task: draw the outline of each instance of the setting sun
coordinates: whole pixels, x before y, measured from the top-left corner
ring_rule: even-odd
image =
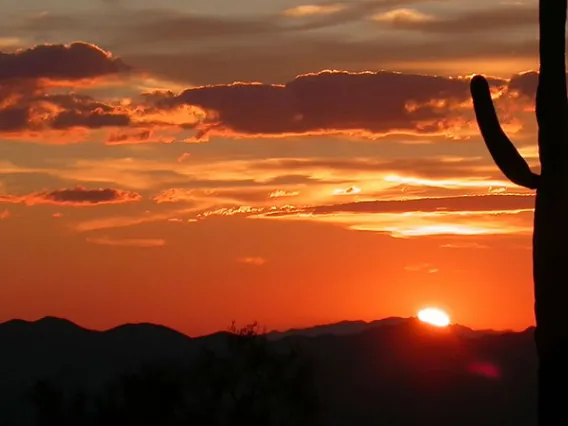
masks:
[[[450,319],[448,315],[443,311],[439,309],[433,308],[426,308],[419,311],[418,316],[419,320],[426,323],[436,326],[441,327],[447,327],[450,323]]]

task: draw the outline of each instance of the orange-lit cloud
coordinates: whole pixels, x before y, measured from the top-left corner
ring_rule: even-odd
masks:
[[[493,30],[497,27],[501,29],[528,26],[532,26],[537,22],[538,10],[533,6],[520,5],[514,8],[508,5],[489,9],[471,10],[448,16],[437,16],[406,8],[396,9],[374,15],[373,20],[382,24],[386,24],[390,29],[413,30],[425,33],[444,33],[449,34],[474,33],[486,30]]]
[[[90,96],[73,93],[54,93],[53,90],[61,90],[67,86],[74,86],[90,83],[94,84],[102,78],[130,72],[130,68],[118,58],[94,45],[81,42],[77,42],[67,45],[57,44],[40,45],[10,53],[0,52],[0,130],[4,137],[30,137],[32,132],[42,132],[50,129],[63,130],[77,127],[95,129],[103,127],[119,127],[128,126],[130,122],[129,116],[115,106],[95,99]],[[39,138],[45,137],[40,133]]]
[[[209,134],[284,136],[306,134],[358,133],[378,136],[393,133],[424,134],[447,134],[467,125],[471,118],[460,113],[464,108],[470,116],[468,80],[384,72],[353,73],[325,71],[320,73],[302,75],[285,85],[267,85],[255,83],[238,83],[189,89],[175,96],[165,96],[157,105],[165,107],[195,106],[207,112],[206,120],[196,126],[200,137]]]
[[[345,9],[347,5],[338,3],[339,4],[321,4],[323,5],[312,4],[300,5],[283,11],[283,15],[295,17],[311,16],[316,15],[324,15],[336,13]]]
[[[522,234],[529,233],[532,228],[531,218],[534,206],[534,197],[530,194],[516,195],[489,195],[366,201],[316,206],[285,205],[260,207],[244,206],[224,207],[198,213],[197,218],[205,219],[212,216],[232,216],[236,215],[259,219],[269,219],[311,221],[316,221],[341,225],[351,229],[381,232],[401,237],[412,237],[432,235],[471,235]]]
[[[431,274],[439,272],[439,269],[434,266],[434,265],[427,263],[422,263],[418,264],[415,264],[406,266],[404,269],[409,272],[426,272]]]
[[[300,195],[299,191],[287,191],[279,189],[269,193],[269,198],[275,198],[290,197],[294,197]]]
[[[81,187],[74,188],[45,191],[24,195],[0,195],[0,202],[11,203],[23,203],[27,205],[51,204],[57,205],[90,206],[104,204],[115,204],[139,201],[142,197],[138,193],[108,188],[89,189]]]
[[[12,82],[20,80],[72,81],[86,79],[92,79],[103,76],[129,71],[131,69],[119,59],[114,57],[109,53],[92,44],[81,42],[75,42],[67,45],[61,44],[44,44],[10,53],[0,52],[0,82]]]
[[[92,94],[62,91],[70,82],[91,81],[107,76],[129,75],[131,68],[120,59],[92,44],[79,42],[68,45],[42,45],[0,56],[0,65],[6,65],[0,77],[7,84],[0,87],[0,130],[4,137],[37,140],[50,143],[58,136],[61,143],[89,140],[89,132],[107,128],[106,143],[116,145],[154,142],[193,141],[205,140],[212,135],[240,137],[284,137],[294,135],[330,135],[337,134],[373,139],[395,134],[418,136],[440,136],[454,139],[467,138],[477,133],[469,93],[469,78],[454,78],[382,71],[372,72],[325,71],[303,74],[284,84],[267,84],[244,82],[193,87],[178,93],[162,90],[157,90],[123,98],[98,98]],[[490,83],[501,108],[516,108],[510,100],[534,91],[534,72],[516,75],[510,80],[491,78]],[[521,130],[520,123],[504,113],[501,120],[515,131]],[[36,60],[45,61],[47,65],[29,69]],[[521,100],[528,105],[530,100],[526,96]]]
[[[253,202],[266,201],[272,198],[277,198],[285,196],[295,196],[293,195],[273,195],[280,193],[274,192],[269,192],[265,189],[261,188],[255,188],[238,187],[234,188],[204,189],[194,189],[172,188],[164,191],[152,198],[158,204],[164,203],[195,202],[202,202],[208,199],[216,203],[237,202],[241,201],[248,202]]]
[[[298,76],[287,84],[236,83],[205,86],[188,89],[176,95],[170,92],[155,92],[147,99],[154,102],[154,107],[181,117],[175,121],[188,121],[186,127],[196,129],[196,140],[215,134],[236,137],[286,137],[294,135],[311,135],[338,134],[375,139],[386,135],[399,134],[418,136],[442,136],[454,139],[467,138],[478,133],[473,114],[469,91],[469,77],[454,78],[380,71],[371,72],[323,71]],[[517,132],[523,128],[520,121],[512,118],[506,109],[519,107],[518,92],[533,90],[533,73],[522,73],[509,80],[490,78],[490,84],[499,109],[506,112],[500,116],[508,131]],[[531,101],[525,97],[522,101],[527,106]],[[186,108],[185,119],[182,112]]]
[[[182,153],[177,159],[178,162],[180,163],[185,161],[191,157],[191,154],[186,152]]]
[[[534,196],[530,194],[525,195],[486,195],[451,197],[427,198],[396,200],[362,201],[358,202],[315,207],[311,209],[306,209],[303,211],[312,214],[328,214],[344,212],[355,213],[394,213],[398,212],[402,213],[409,212],[463,212],[486,211],[521,210],[532,210],[534,207]]]
[[[416,26],[420,27],[420,24],[429,22],[436,21],[435,17],[413,9],[401,8],[403,9],[396,9],[373,16],[373,20],[380,22],[386,22],[391,24],[396,27],[412,28]]]
[[[163,239],[148,239],[140,238],[124,239],[105,237],[94,237],[92,238],[87,238],[87,241],[95,244],[104,245],[114,246],[135,247],[141,247],[145,248],[156,247],[163,247],[167,242]]]
[[[261,266],[265,264],[266,263],[266,259],[261,257],[244,257],[242,258],[238,258],[237,260],[238,262],[252,265],[257,266]]]

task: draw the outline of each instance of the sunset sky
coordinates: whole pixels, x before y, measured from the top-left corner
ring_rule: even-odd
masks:
[[[468,85],[473,73],[488,74],[503,127],[537,172],[536,125],[533,112],[537,62],[537,1],[430,1],[382,0],[306,3],[299,0],[20,0],[3,4],[0,22],[0,243],[2,258],[0,285],[0,321],[16,318],[33,320],[48,315],[64,317],[88,328],[104,329],[126,322],[157,322],[195,336],[255,320],[274,330],[340,321],[414,315],[422,306],[446,308],[453,321],[475,328],[522,329],[533,324],[531,248],[533,193],[508,183],[489,158],[474,120]]]

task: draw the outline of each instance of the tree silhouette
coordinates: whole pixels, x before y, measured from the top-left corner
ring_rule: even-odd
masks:
[[[541,175],[534,174],[501,128],[492,102],[487,81],[482,76],[475,76],[470,84],[477,121],[486,144],[497,166],[512,182],[530,189],[536,189],[533,242],[533,269],[536,323],[535,340],[539,360],[538,381],[538,417],[540,426],[568,424],[568,413],[564,405],[568,387],[568,324],[565,307],[568,300],[568,284],[566,280],[568,260],[568,107],[566,79],[565,50],[567,0],[539,0],[539,40],[540,66],[536,102],[536,117],[538,125],[538,141]]]
[[[152,364],[120,376],[98,393],[88,398],[82,393],[77,393],[71,398],[65,398],[63,392],[46,381],[40,381],[27,395],[36,409],[38,426],[68,426],[80,424],[84,426],[170,426],[186,425],[207,426],[225,426],[249,424],[261,424],[267,426],[289,426],[316,425],[316,410],[317,406],[311,373],[311,367],[306,357],[295,348],[277,347],[270,343],[256,323],[239,329],[232,325],[220,348],[212,349],[205,347],[195,362],[187,365]]]

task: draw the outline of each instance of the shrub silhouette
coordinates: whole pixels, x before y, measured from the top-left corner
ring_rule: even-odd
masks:
[[[261,334],[257,323],[238,329],[233,324],[220,350],[204,348],[196,361],[187,366],[156,364],[145,366],[134,372],[124,374],[111,383],[102,391],[90,396],[80,392],[65,392],[46,381],[39,382],[30,390],[28,397],[36,409],[38,426],[68,426],[80,424],[86,426],[173,426],[182,425],[211,426],[252,424],[282,426],[316,425],[317,406],[310,366],[307,357],[294,348],[278,349]]]
[[[568,423],[568,416],[564,404],[568,386],[568,326],[566,318],[566,304],[568,300],[568,284],[566,280],[566,270],[568,263],[568,108],[566,81],[565,47],[566,0],[539,0],[539,36],[540,66],[536,102],[536,117],[538,125],[538,142],[541,171],[540,175],[534,174],[501,128],[492,102],[487,81],[482,76],[475,76],[470,84],[477,121],[486,144],[495,162],[503,173],[513,182],[521,186],[536,190],[533,242],[533,265],[536,324],[535,339],[539,360],[538,381],[538,417],[540,426]]]

